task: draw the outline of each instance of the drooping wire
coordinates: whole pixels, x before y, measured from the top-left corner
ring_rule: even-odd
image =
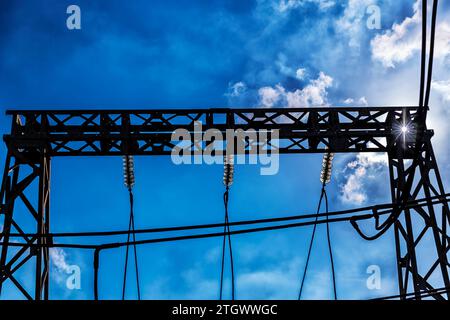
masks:
[[[377,205],[357,208],[339,211],[329,212],[328,216],[339,216],[366,211],[372,211],[372,214],[357,215],[336,220],[330,220],[330,223],[336,222],[365,220],[373,218],[377,219],[381,216],[391,214],[395,207],[392,203],[386,203]],[[91,237],[96,237],[115,236],[128,234],[129,230],[118,230],[116,231],[84,232],[74,232],[52,233],[43,234],[39,235],[34,233],[11,233],[8,235],[12,238],[34,237],[37,238]],[[210,224],[190,225],[144,229],[140,229],[130,232],[132,233],[141,234],[182,231],[223,227],[225,223],[214,223]],[[307,213],[299,215],[285,216],[273,218],[229,222],[229,226],[238,226],[273,223],[277,222],[301,220],[315,218],[316,214]],[[413,208],[425,206],[429,204],[445,204],[450,203],[450,193],[447,194],[425,198],[406,201],[405,208]],[[325,217],[327,214],[319,214],[318,217]],[[96,244],[88,247],[93,248],[97,247]],[[295,224],[290,227],[300,226],[301,225]],[[447,234],[441,230],[438,230],[442,233]],[[430,199],[430,203],[426,202]],[[20,245],[18,242],[14,244]]]
[[[298,298],[298,300],[301,300],[302,293],[305,280],[308,269],[312,248],[317,227],[318,217],[318,213],[319,215],[321,205],[325,190],[325,184],[323,184],[321,193],[317,209],[316,217],[314,222],[313,230],[310,241],[307,257],[306,263],[304,269],[301,283]]]
[[[427,21],[427,0],[422,0],[422,40],[421,47],[422,45],[421,52],[421,65],[420,82],[420,86],[419,91],[420,89],[419,100],[419,107],[423,107],[424,105],[425,80],[426,64],[426,55]]]
[[[428,107],[430,95],[432,78],[433,63],[434,57],[434,48],[435,36],[436,26],[437,12],[438,0],[434,0],[433,3],[432,13],[431,28],[430,42],[429,55],[429,59],[427,79],[427,85],[426,89],[424,107]]]
[[[329,216],[340,216],[352,213],[370,210],[374,212],[353,216],[338,217],[331,219],[322,219],[316,222],[312,221],[298,222],[261,227],[236,230],[229,232],[232,235],[238,235],[265,232],[310,226],[315,224],[352,222],[376,218],[387,215],[391,215],[396,208],[391,204],[387,204],[333,212],[329,213]],[[135,242],[112,242],[100,244],[81,244],[59,243],[54,242],[45,244],[35,244],[16,242],[9,242],[10,247],[54,248],[67,248],[92,250],[99,249],[104,250],[123,247],[127,245],[142,245],[159,243],[211,238],[216,237],[222,237],[229,233],[219,232],[217,233],[205,233],[157,238],[140,240]],[[438,204],[446,204],[450,203],[450,193],[443,196],[445,197],[437,196],[409,201],[406,203],[405,208],[418,208]],[[316,214],[306,215],[245,221],[231,222],[228,225],[243,225],[259,223],[267,223],[314,217],[316,217]],[[170,228],[163,228],[141,230],[133,231],[136,233],[141,233],[188,230],[210,228],[221,227],[225,224],[220,224],[204,225]],[[55,237],[66,236],[100,236],[110,235],[127,234],[128,231],[116,231],[104,233],[73,233],[38,235],[34,237],[46,237],[55,235]],[[444,230],[436,228],[442,235],[450,241],[450,237]],[[323,217],[327,214],[318,214],[319,217]],[[383,211],[377,211],[382,208],[386,208]],[[23,235],[33,236],[33,234],[25,234]],[[6,243],[0,242],[0,246]]]
[[[329,253],[330,260],[332,273],[333,289],[334,295],[334,299],[337,300],[337,299],[336,278],[335,273],[334,261],[332,248],[330,232],[330,228],[328,218],[329,208],[328,203],[328,199],[327,194],[325,189],[324,194],[326,210],[326,220],[327,220],[326,224],[327,234],[327,238]]]
[[[428,108],[429,97],[430,95],[434,53],[435,31],[437,15],[437,9],[438,1],[434,0],[433,3],[431,27],[430,51],[426,88],[425,87],[426,48],[427,18],[427,0],[422,0],[422,41],[421,64],[420,91],[418,117],[420,123],[421,120],[423,124],[422,131],[425,130],[425,125]],[[387,218],[383,225],[375,235],[371,236],[366,236],[359,228],[355,221],[351,221],[351,223],[357,232],[366,240],[373,240],[377,239],[383,235],[397,220],[408,201],[409,195],[411,190],[415,175],[410,174],[407,179],[402,191],[402,196],[396,204],[396,207],[392,214]],[[415,156],[409,170],[414,170],[418,165],[419,157]],[[422,141],[418,141],[414,149],[415,154],[418,154],[422,145]],[[418,132],[417,137],[424,137],[424,132]],[[425,90],[426,90],[425,101],[423,99]]]
[[[427,0],[422,0],[422,38],[421,61],[420,91],[420,97],[419,106],[424,107],[428,107],[431,88],[433,65],[434,57],[435,37],[437,14],[438,0],[433,0],[432,14],[431,21],[431,29],[429,49],[428,66],[428,70],[426,70],[426,61],[427,17]],[[426,81],[425,78],[425,73],[427,73]]]
[[[328,200],[326,192],[326,186],[331,180],[332,162],[335,154],[329,152],[323,155],[322,168],[320,178],[321,183],[322,181],[322,187],[318,205],[312,233],[309,245],[306,263],[304,269],[301,283],[298,298],[300,301],[302,294],[304,285],[308,269],[311,254],[318,222],[319,214],[322,202],[325,197],[326,210],[327,240],[332,272],[334,299],[337,300],[337,295],[334,262],[332,249],[329,224],[328,219],[328,214],[329,210],[328,205]]]
[[[229,254],[230,258],[231,278],[231,282],[232,300],[236,299],[235,298],[235,287],[234,266],[232,246],[230,230],[228,209],[229,191],[230,187],[233,183],[234,171],[234,155],[224,156],[224,173],[223,182],[226,188],[223,198],[224,202],[225,215],[224,220],[224,234],[222,246],[222,259],[221,266],[220,289],[220,295],[219,297],[222,301],[223,293],[223,284],[224,274],[225,262],[226,240],[228,239]]]
[[[131,242],[130,241],[130,237],[132,237],[134,244],[133,246],[134,252],[135,272],[136,276],[136,286],[137,288],[138,300],[141,300],[140,291],[139,272],[137,252],[136,239],[135,227],[134,216],[134,198],[132,189],[135,183],[134,168],[134,160],[132,156],[124,156],[123,160],[124,164],[124,183],[128,190],[129,194],[130,207],[129,224],[127,238],[127,243]],[[129,245],[127,245],[126,250],[124,270],[124,274],[122,292],[122,300],[125,300],[126,287],[127,277],[128,261],[129,251]]]

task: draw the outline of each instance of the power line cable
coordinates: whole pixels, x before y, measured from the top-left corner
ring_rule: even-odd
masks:
[[[424,106],[428,107],[430,95],[432,78],[433,64],[434,57],[435,35],[436,28],[437,12],[438,0],[434,0],[433,3],[432,13],[431,28],[430,42],[429,55],[429,63],[428,68],[427,83]]]
[[[124,156],[123,160],[124,164],[124,182],[128,189],[130,206],[129,223],[127,238],[127,243],[130,243],[130,239],[132,236],[133,242],[135,268],[136,284],[138,299],[139,300],[141,299],[140,292],[139,272],[137,252],[136,239],[134,217],[134,198],[132,189],[135,183],[134,168],[134,160],[132,156]],[[127,244],[126,250],[123,281],[122,292],[122,300],[125,300],[127,277],[128,264],[129,248]]]
[[[424,103],[423,99],[425,87],[425,83],[426,45],[426,38],[427,28],[426,24],[427,18],[427,4],[426,0],[423,0],[422,5],[422,41],[421,64],[420,90],[419,107],[417,118],[417,122],[422,125],[416,134],[416,144],[414,150],[414,154],[419,154],[422,144],[425,143],[426,136],[425,134],[428,106],[424,107]],[[398,219],[401,213],[404,209],[409,197],[414,179],[415,175],[410,173],[402,190],[402,194],[391,216],[383,224],[383,226],[379,232],[372,236],[367,236],[362,233],[355,221],[351,221],[352,224],[356,231],[366,240],[375,240],[385,233]],[[430,43],[430,52],[434,53],[434,46],[435,28],[437,12],[437,2],[434,2],[432,21],[432,33]],[[428,103],[430,86],[431,86],[433,58],[432,54],[430,54],[429,66],[427,80],[427,105]],[[415,156],[409,170],[415,170],[419,164],[419,157]]]
[[[321,174],[320,176],[320,180],[322,183],[322,187],[317,210],[315,222],[312,233],[308,250],[307,258],[303,274],[299,292],[298,299],[299,301],[301,298],[303,289],[306,276],[308,270],[311,253],[317,227],[319,214],[323,198],[325,199],[326,211],[325,215],[326,219],[327,233],[327,241],[331,265],[333,290],[334,294],[334,299],[337,300],[336,281],[334,263],[330,233],[329,222],[329,213],[328,200],[326,190],[326,186],[331,180],[332,166],[332,162],[334,157],[333,153],[328,152],[323,155]]]
[[[330,227],[328,219],[328,214],[329,208],[328,203],[328,199],[327,195],[326,190],[324,190],[324,194],[326,210],[326,214],[327,214],[326,218],[327,222],[326,221],[327,235],[327,240],[329,252],[332,274],[333,289],[334,295],[334,300],[338,300],[337,299],[336,278],[335,271],[333,254],[331,240],[330,231]]]
[[[136,286],[137,288],[138,300],[141,300],[140,291],[139,272],[139,268],[137,254],[137,248],[135,243],[136,241],[136,233],[134,232],[135,228],[133,206],[134,199],[133,201],[133,194],[131,189],[129,189],[130,205],[130,213],[129,226],[129,230],[127,238],[127,242],[130,242],[130,237],[132,237],[134,243],[133,247],[134,253],[135,271],[136,277]],[[124,275],[122,291],[122,300],[126,300],[125,299],[127,276],[128,259],[129,253],[129,246],[126,246],[126,253],[124,271]]]
[[[341,219],[328,219],[329,223],[351,221],[366,220],[372,218],[377,218],[392,213],[394,204],[383,204],[339,211],[329,212],[328,216],[339,216],[372,210],[373,214],[367,214],[351,216]],[[114,236],[128,234],[128,231],[107,231],[105,232],[91,232],[69,233],[52,233],[40,235],[31,233],[11,233],[9,237],[30,237],[39,238],[43,237],[54,238],[80,237]],[[235,222],[229,222],[229,226],[238,226],[258,224],[266,224],[278,222],[308,219],[318,217],[327,217],[326,213],[322,214],[309,214],[262,219],[237,221]],[[207,224],[159,228],[142,229],[131,231],[131,233],[141,234],[183,231],[224,227],[225,223],[215,223],[211,224]],[[410,208],[426,206],[429,199],[431,205],[448,203],[450,200],[450,193],[440,196],[434,196],[428,199],[423,198],[416,200],[411,200],[407,202],[405,208]],[[314,224],[314,222],[308,222],[299,224],[290,224],[294,227],[303,226],[308,226]],[[80,246],[94,249],[97,245],[84,245],[80,244]],[[322,220],[320,223],[326,222],[328,220]]]
[[[300,287],[298,298],[298,300],[301,300],[302,293],[306,276],[308,270],[309,262],[311,254],[313,244],[317,226],[318,224],[318,216],[324,194],[325,189],[325,185],[323,184],[321,193],[317,209],[317,213],[316,218],[314,222],[313,231],[310,240],[307,257],[306,263],[304,269]]]
[[[123,242],[99,244],[60,244],[56,243],[40,244],[36,244],[12,242],[8,243],[9,246],[14,247],[31,247],[48,248],[52,247],[80,249],[112,249],[134,244],[139,245],[168,242],[181,241],[195,239],[200,239],[216,237],[222,237],[228,233],[220,232],[215,233],[209,233],[179,236],[160,238],[141,240],[134,242]],[[324,220],[303,222],[286,224],[264,227],[246,229],[231,231],[229,233],[231,235],[247,234],[286,229],[309,226],[316,224],[346,222],[371,219],[375,217],[375,214],[362,214],[362,215]],[[390,210],[376,213],[376,216],[391,214]],[[450,236],[443,234],[444,237],[450,240]],[[436,201],[432,204],[442,203],[442,201]],[[0,242],[0,246],[4,244],[4,242]],[[442,233],[442,229],[438,231]]]
[[[422,0],[422,32],[421,55],[421,66],[420,81],[420,85],[419,92],[420,90],[419,99],[419,107],[423,107],[424,105],[424,97],[425,83],[426,61],[426,49],[427,27],[427,0]]]
[[[236,299],[235,298],[235,290],[234,267],[233,254],[230,230],[229,217],[228,211],[229,191],[231,184],[232,186],[234,175],[234,155],[224,156],[224,174],[223,181],[226,189],[223,196],[225,216],[224,219],[224,234],[222,246],[222,261],[221,266],[220,289],[220,294],[219,298],[222,300],[223,294],[223,285],[224,275],[225,259],[226,243],[226,239],[228,239],[229,254],[230,258],[231,278],[231,286],[232,300]]]

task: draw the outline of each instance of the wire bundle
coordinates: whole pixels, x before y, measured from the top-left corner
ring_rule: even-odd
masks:
[[[231,274],[232,296],[232,300],[236,299],[235,298],[235,291],[234,268],[233,256],[229,220],[228,209],[229,189],[233,182],[234,176],[234,155],[224,155],[224,171],[223,182],[226,188],[224,195],[224,206],[225,210],[224,225],[224,233],[222,247],[222,261],[221,266],[220,289],[220,300],[222,300],[223,292],[223,285],[224,273],[225,261],[226,241],[228,238],[228,242],[230,261]]]
[[[127,239],[127,243],[129,243],[132,236],[134,242],[136,242],[135,226],[134,219],[134,198],[132,190],[135,184],[134,161],[133,156],[127,155],[123,157],[124,181],[124,185],[128,188],[130,205],[129,225]],[[133,245],[134,251],[134,257],[135,267],[136,281],[138,300],[142,299],[141,298],[140,294],[139,273],[137,251],[136,243]],[[122,290],[122,300],[126,299],[125,298],[126,288],[127,274],[128,264],[129,248],[129,244],[127,244],[126,249],[126,253],[124,271],[123,285]]]
[[[332,162],[334,158],[334,154],[329,152],[324,154],[322,162],[322,167],[321,171],[320,180],[322,183],[322,187],[316,214],[316,216],[308,250],[307,258],[303,274],[298,297],[300,301],[302,294],[305,280],[309,265],[309,262],[311,254],[317,226],[318,222],[319,214],[321,207],[322,201],[325,197],[326,214],[327,240],[331,265],[333,286],[334,298],[336,301],[337,297],[336,284],[334,262],[331,241],[329,224],[328,219],[329,208],[328,205],[328,199],[326,191],[326,184],[330,183],[332,174]]]

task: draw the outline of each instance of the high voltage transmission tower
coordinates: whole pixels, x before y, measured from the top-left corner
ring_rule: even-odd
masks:
[[[350,222],[360,236],[368,240],[378,239],[387,231],[394,229],[399,295],[401,299],[432,297],[436,299],[449,299],[450,286],[448,253],[450,249],[448,230],[450,223],[449,205],[431,142],[433,131],[426,126],[431,77],[437,0],[433,4],[432,33],[427,77],[425,78],[426,2],[423,7],[423,40],[420,98],[418,106],[404,107],[289,108],[257,109],[139,110],[24,110],[8,110],[7,114],[12,117],[11,131],[3,137],[7,147],[6,161],[0,192],[1,213],[5,217],[0,239],[2,245],[0,260],[0,294],[4,283],[9,280],[27,299],[49,299],[50,248],[55,247],[94,250],[94,297],[98,298],[100,251],[128,246],[189,239],[226,236],[335,222]],[[267,141],[267,147],[281,154],[382,152],[387,153],[392,203],[384,205],[320,214],[247,221],[229,222],[227,216],[224,224],[219,224],[140,230],[90,233],[56,234],[50,232],[50,174],[52,158],[70,156],[141,156],[170,155],[175,145],[171,138],[172,132],[181,128],[194,135],[194,123],[202,121],[202,134],[209,129],[219,130],[224,138],[227,129],[279,130],[277,145]],[[194,234],[99,245],[59,244],[57,238],[62,237],[128,234],[160,232],[197,230],[224,227],[224,232]],[[15,277],[16,272],[34,261],[35,272],[34,292],[29,292]],[[19,200],[24,205],[19,207],[35,221],[34,228],[29,232],[17,214]],[[229,231],[229,227],[273,223],[283,221],[301,221],[295,223]],[[254,154],[256,142],[246,139],[243,153]],[[373,220],[373,232],[363,231],[358,222]],[[196,151],[196,144],[194,140],[188,148]]]
[[[81,111],[6,111],[13,119],[11,133],[4,136],[8,151],[1,190],[2,210],[4,217],[4,228],[1,234],[1,284],[9,279],[27,298],[47,299],[49,283],[49,247],[58,246],[56,240],[57,236],[50,233],[50,165],[52,157],[77,156],[136,155],[169,155],[174,145],[171,139],[171,132],[178,128],[192,129],[194,121],[203,121],[203,129],[216,128],[223,132],[227,129],[279,130],[279,146],[277,151],[282,154],[331,152],[338,153],[371,152],[384,152],[388,154],[392,203],[392,208],[387,216],[372,208],[377,234],[368,236],[360,230],[355,217],[347,218],[367,240],[376,238],[392,226],[394,230],[400,295],[415,293],[417,298],[436,287],[435,282],[449,288],[449,268],[447,256],[450,247],[447,231],[450,220],[447,199],[430,140],[433,134],[432,130],[426,128],[419,107],[365,107],[359,108],[256,109],[163,110]],[[35,259],[35,277],[34,294],[27,292],[14,276],[17,270]],[[20,200],[35,222],[35,229],[28,233],[15,212],[15,204]],[[430,251],[417,250],[430,236],[434,241],[434,248]],[[407,122],[410,133],[403,135],[402,130]],[[245,152],[250,153],[253,144],[247,142]],[[11,239],[12,235],[23,240],[20,245]],[[434,298],[445,298],[443,293],[435,293]],[[19,247],[18,251],[10,252],[10,247]],[[425,266],[418,261],[427,262]]]

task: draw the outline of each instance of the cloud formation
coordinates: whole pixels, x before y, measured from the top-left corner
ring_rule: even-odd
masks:
[[[355,205],[360,205],[364,203],[368,200],[368,193],[370,193],[372,199],[376,197],[376,192],[371,192],[379,188],[381,179],[386,178],[380,173],[387,172],[387,154],[363,153],[359,153],[355,159],[347,164],[342,173],[346,180],[340,185],[340,198],[343,203]]]
[[[447,102],[446,103],[450,102],[450,80],[445,80],[441,81],[433,81],[432,84],[432,89],[442,98],[443,102]]]
[[[327,98],[328,94],[327,89],[333,85],[333,78],[321,71],[317,79],[310,80],[309,84],[302,89],[298,89],[291,91],[287,90],[279,84],[273,87],[268,86],[260,88],[258,92],[260,99],[260,104],[265,107],[272,107],[282,105],[292,108],[308,107],[315,106],[328,106],[328,100]]]
[[[228,92],[226,95],[233,98],[235,97],[239,97],[241,95],[245,92],[247,88],[245,83],[241,81],[229,85]]]
[[[403,63],[411,59],[417,53],[421,50],[422,26],[421,11],[421,1],[417,0],[413,6],[413,15],[405,18],[400,24],[395,23],[392,28],[383,33],[378,35],[371,41],[372,55],[372,59],[381,63],[386,68],[395,68],[396,65]],[[435,50],[435,58],[446,58],[450,52],[450,25],[446,22],[437,23],[437,27]]]
[[[356,100],[352,98],[348,98],[343,101],[343,103],[347,105],[360,106],[368,106],[368,102],[366,98],[367,97],[363,97],[365,96],[361,97],[355,101]]]
[[[280,0],[278,4],[275,7],[278,12],[283,13],[288,11],[299,7],[308,3],[312,3],[318,5],[319,9],[324,10],[334,6],[336,1],[332,0]]]
[[[343,15],[336,21],[336,30],[341,33],[345,34],[348,38],[348,44],[350,48],[355,49],[359,49],[363,37],[365,33],[367,33],[365,20],[366,10],[369,5],[373,4],[374,0],[349,0],[348,4],[345,8]]]
[[[63,249],[59,248],[50,248],[50,257],[53,264],[57,271],[64,273],[70,273],[70,266],[67,262],[66,259],[67,255],[65,251]]]

